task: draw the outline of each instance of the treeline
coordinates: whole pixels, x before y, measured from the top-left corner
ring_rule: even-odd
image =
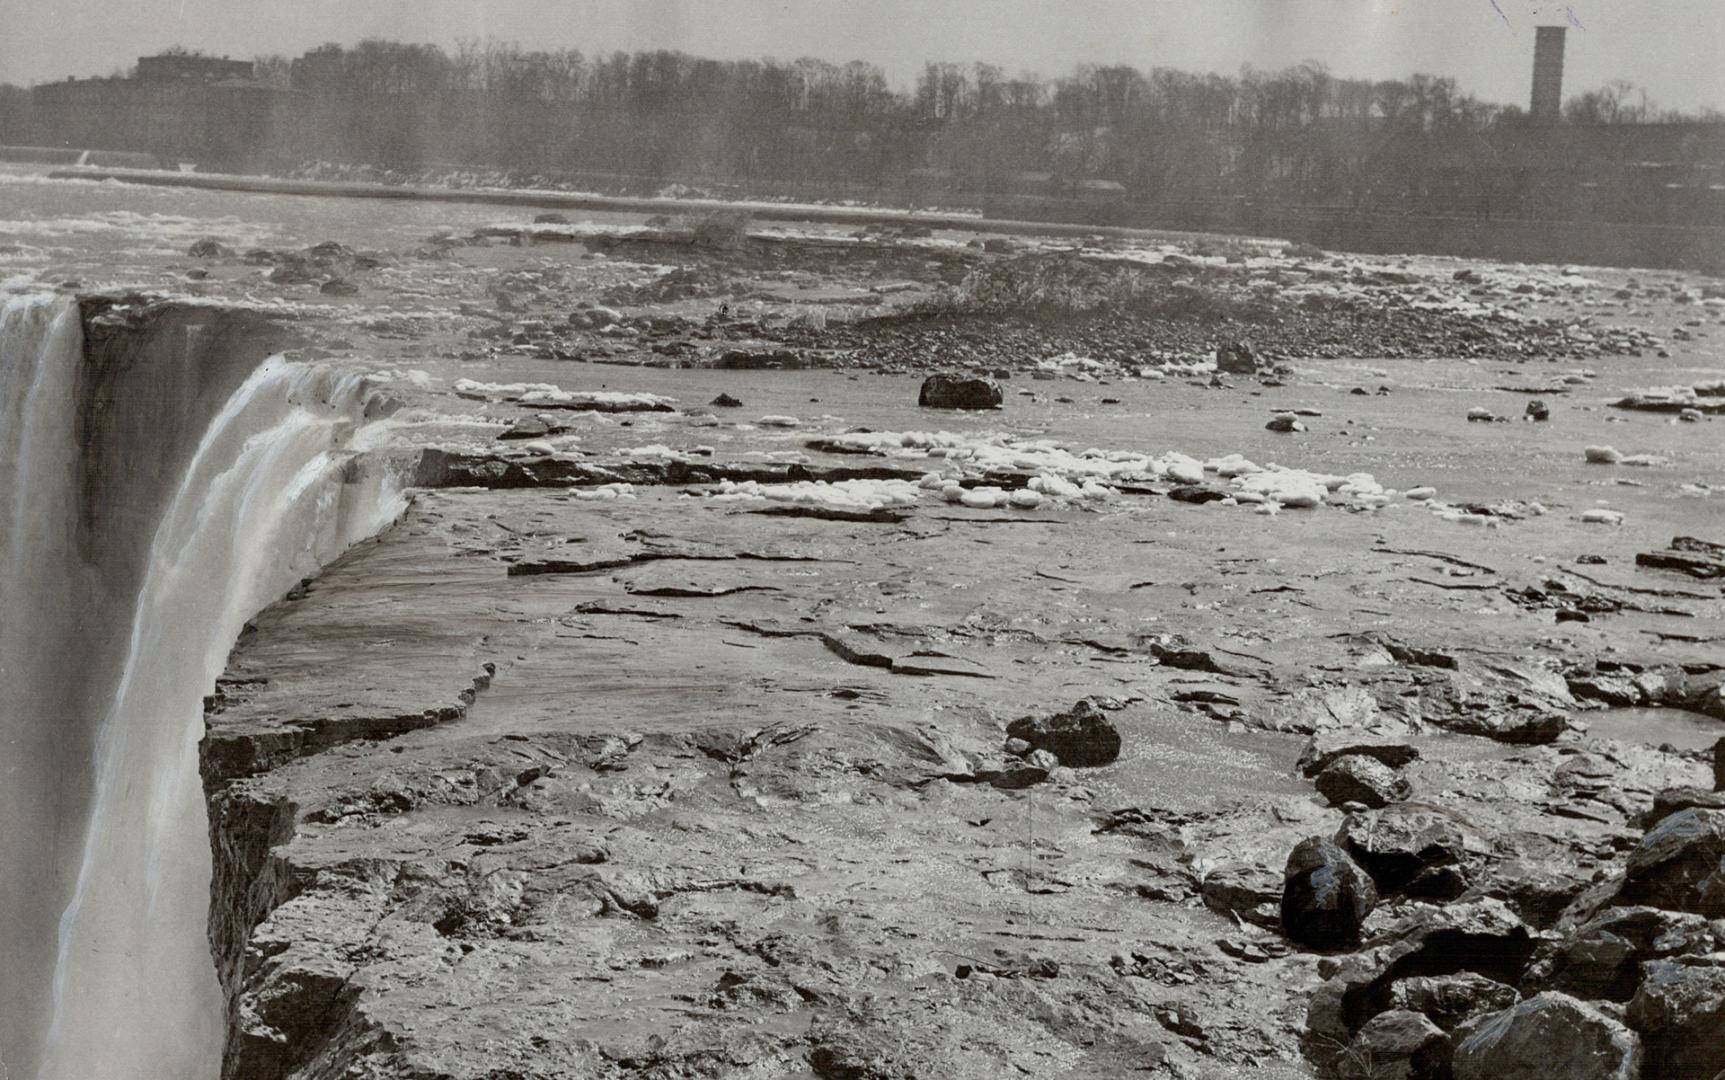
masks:
[[[284,167],[309,159],[413,168],[442,165],[488,166],[537,173],[602,173],[748,186],[822,184],[916,192],[1010,190],[1027,173],[1120,181],[1135,201],[1208,200],[1221,196],[1354,205],[1401,198],[1474,136],[1527,122],[1519,109],[1480,102],[1447,78],[1423,75],[1380,81],[1338,78],[1316,63],[1229,76],[1121,66],[1084,66],[1056,80],[1010,74],[988,64],[929,63],[908,93],[891,88],[880,69],[864,62],[715,60],[662,51],[587,56],[576,50],[538,51],[470,40],[453,49],[369,39],[352,47],[328,45],[295,59],[263,57],[257,74],[273,91],[264,107],[220,102],[227,123],[190,129],[220,131],[223,154],[255,167]],[[1570,100],[1569,119],[1593,123],[1667,119],[1622,83]],[[0,91],[0,141],[18,141],[18,131],[44,123],[18,95]],[[118,140],[130,129],[123,114],[111,118]]]
[[[1277,72],[1247,70],[1237,77],[1087,65],[1058,80],[1009,74],[988,64],[929,63],[909,93],[896,92],[874,65],[805,59],[719,61],[660,51],[587,57],[578,51],[534,52],[468,42],[450,53],[435,47],[368,41],[351,48],[329,45],[292,62],[270,57],[260,65],[271,81],[339,106],[339,113],[310,124],[317,157],[354,161],[481,163],[539,170],[590,170],[739,182],[764,179],[900,184],[916,169],[925,183],[997,191],[1025,172],[1117,180],[1138,198],[1203,198],[1222,192],[1283,198],[1358,197],[1421,167],[1421,146],[1451,135],[1519,121],[1519,111],[1485,104],[1460,91],[1453,79],[1419,75],[1403,81],[1339,79],[1315,63]]]

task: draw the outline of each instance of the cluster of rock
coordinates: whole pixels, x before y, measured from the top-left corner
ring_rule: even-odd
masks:
[[[1319,964],[1327,979],[1308,1002],[1308,1049],[1338,1076],[1470,1080],[1563,1077],[1573,1080],[1712,1080],[1725,1075],[1725,791],[1677,790],[1661,793],[1619,877],[1605,877],[1573,896],[1546,930],[1529,924],[1525,899],[1491,879],[1496,869],[1471,853],[1463,824],[1437,809],[1397,800],[1372,810],[1356,806],[1334,837],[1310,836],[1288,857],[1280,908],[1282,930],[1292,942],[1315,951],[1365,950]],[[1414,758],[1413,747],[1313,743],[1302,762],[1305,771],[1338,792],[1407,795],[1386,773]],[[1380,904],[1393,898],[1395,918],[1373,918]],[[1725,790],[1725,761],[1716,776]]]
[[[325,241],[297,251],[284,251],[262,248],[250,249],[241,254],[216,237],[204,237],[190,245],[187,254],[196,260],[237,259],[247,264],[270,267],[265,278],[275,285],[317,285],[322,295],[348,296],[358,294],[361,289],[351,279],[386,265],[386,257],[378,253],[358,252],[336,241]]]

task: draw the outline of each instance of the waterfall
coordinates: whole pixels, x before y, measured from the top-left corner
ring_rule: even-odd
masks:
[[[103,666],[78,649],[80,624],[100,606],[94,600],[95,580],[75,558],[77,449],[70,412],[83,341],[76,305],[50,296],[7,297],[0,315],[0,621],[0,929],[7,970],[0,980],[0,1077],[33,1061],[46,1020],[47,984],[54,961],[54,922],[70,891],[78,853],[77,839],[89,790],[90,725],[83,722],[93,688],[103,682]]]
[[[160,509],[139,582],[100,614],[115,624],[107,657],[61,654],[56,662],[6,668],[6,684],[45,684],[25,696],[46,701],[88,661],[101,689],[70,704],[83,712],[33,718],[88,731],[80,763],[55,762],[85,777],[71,789],[84,794],[70,837],[61,816],[58,847],[74,849],[56,935],[49,923],[52,981],[34,988],[52,1010],[38,1021],[40,1080],[216,1077],[224,1031],[223,1007],[206,934],[211,854],[198,763],[203,703],[247,618],[351,544],[384,528],[404,505],[389,469],[353,453],[380,409],[380,398],[369,379],[330,368],[291,363],[276,355],[253,370],[210,422]],[[72,423],[81,340],[75,307],[39,300],[9,306],[0,330],[8,440],[7,594],[34,591],[50,609],[58,582],[88,580],[66,532],[78,520],[73,495],[78,463]],[[8,878],[24,865],[7,863]]]

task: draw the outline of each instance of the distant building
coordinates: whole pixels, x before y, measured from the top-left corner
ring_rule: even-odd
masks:
[[[1529,115],[1535,123],[1557,123],[1561,117],[1563,72],[1566,35],[1566,28],[1561,26],[1541,26],[1536,28],[1536,34],[1531,99]]]
[[[38,85],[32,90],[32,106],[42,138],[63,146],[145,152],[169,163],[181,160],[220,164],[237,162],[261,145],[269,130],[271,93],[255,76],[252,62],[179,54],[139,57],[134,77],[77,79]]]

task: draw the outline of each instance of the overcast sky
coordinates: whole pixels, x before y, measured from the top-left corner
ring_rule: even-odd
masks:
[[[104,74],[173,43],[241,58],[269,52],[295,55],[325,41],[352,43],[368,35],[449,45],[462,37],[497,38],[535,48],[575,47],[587,52],[666,48],[713,57],[864,59],[881,65],[895,85],[908,88],[924,60],[988,61],[1016,71],[1061,74],[1083,61],[1236,73],[1244,63],[1271,69],[1317,58],[1338,75],[1384,78],[1420,72],[1455,76],[1466,90],[1490,101],[1526,104],[1534,25],[1570,24],[1565,95],[1620,78],[1639,84],[1661,105],[1685,108],[1725,105],[1725,0],[1272,0],[289,0],[0,0],[0,81],[22,83]]]

